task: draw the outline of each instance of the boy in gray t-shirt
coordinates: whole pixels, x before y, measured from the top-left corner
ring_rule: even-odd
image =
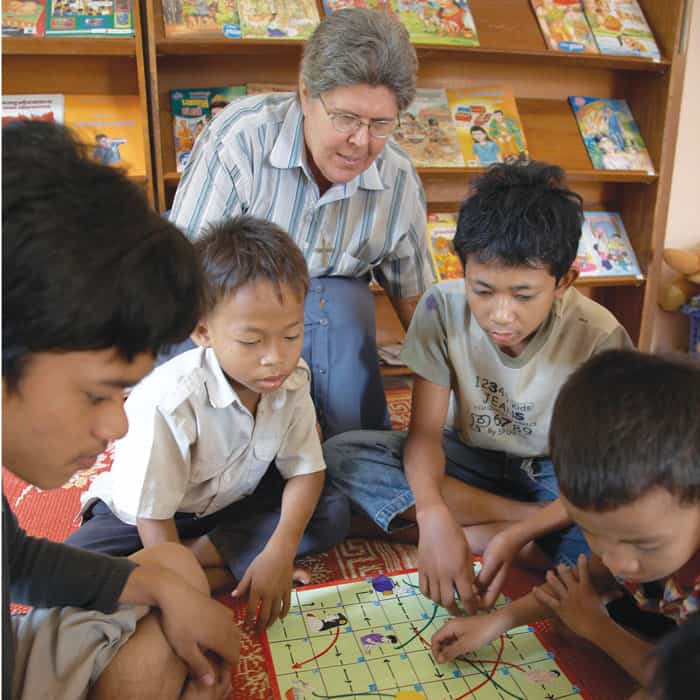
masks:
[[[411,423],[408,432],[356,431],[331,438],[323,447],[330,481],[386,533],[415,522],[418,526],[418,563],[422,593],[448,608],[454,608],[454,591],[469,608],[492,606],[512,560],[516,557],[543,570],[553,562],[572,564],[588,547],[561,505],[547,443],[549,423],[557,391],[572,371],[593,355],[607,349],[632,347],[627,333],[606,309],[572,289],[578,273],[572,266],[576,256],[582,223],[582,198],[564,187],[564,175],[559,167],[533,162],[523,165],[496,165],[476,181],[461,209],[454,244],[465,269],[465,279],[442,282],[424,293],[408,332],[402,358],[415,374]],[[475,582],[472,575],[471,551],[483,553],[483,567]]]

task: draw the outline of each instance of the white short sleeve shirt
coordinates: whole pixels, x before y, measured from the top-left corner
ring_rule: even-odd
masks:
[[[83,510],[98,497],[124,522],[136,524],[136,518],[169,519],[178,511],[204,516],[216,512],[252,493],[273,461],[284,479],[325,470],[320,442],[316,430],[316,416],[310,395],[310,373],[303,359],[279,390],[261,396],[255,418],[244,406],[221,369],[212,349],[197,348],[182,354],[157,368],[136,386],[125,403],[130,428],[125,437],[116,442],[112,470],[98,476],[82,498]]]

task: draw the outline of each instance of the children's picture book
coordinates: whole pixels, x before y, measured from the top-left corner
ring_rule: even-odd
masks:
[[[467,0],[397,0],[399,17],[408,31],[412,42],[420,44],[432,44],[473,46],[479,46],[479,41],[476,25]]]
[[[511,629],[489,644],[452,662],[438,664],[431,653],[430,638],[450,617],[447,611],[421,594],[417,570],[412,570],[344,580],[292,589],[290,613],[271,625],[261,636],[274,700],[331,700],[335,698],[414,700],[432,700],[467,697],[471,700],[494,700],[498,698],[538,700],[559,700],[582,697],[581,691],[560,665],[558,656],[545,647],[534,628],[526,626]],[[495,605],[500,609],[511,601],[501,594]]]
[[[528,158],[527,144],[512,90],[508,85],[495,85],[447,91],[448,102],[455,124],[466,167],[485,167],[500,162],[514,162]]]
[[[315,0],[238,0],[238,7],[240,16],[243,38],[305,39],[309,37],[320,21],[318,10]]]
[[[453,242],[456,231],[457,219],[456,213],[433,213],[428,215],[427,222],[428,245],[433,265],[434,272],[437,281],[452,279],[460,279],[464,277],[464,270],[460,260],[453,247]]]
[[[581,0],[530,0],[541,30],[550,50],[583,53],[599,53],[598,47],[592,34],[582,6]]]
[[[569,100],[575,115],[579,129],[592,162],[594,169],[611,170],[641,170],[654,175],[654,167],[637,124],[626,101],[622,99],[615,99],[578,96],[570,96]]]
[[[464,167],[464,161],[449,107],[445,90],[441,88],[434,89],[418,88],[414,99],[405,111],[400,114],[399,125],[392,135],[392,139],[409,155],[417,167]]]
[[[238,0],[161,0],[164,25],[164,33],[167,38],[181,38],[191,36],[195,36],[204,38],[224,36],[233,39],[240,39],[242,35],[238,7]]]
[[[134,0],[47,0],[46,9],[46,36],[133,36],[134,30],[132,6]]]
[[[398,0],[323,0],[323,8],[325,14],[329,14],[334,11],[345,8],[358,7],[368,8],[374,10],[385,11],[397,15],[398,13]]]
[[[652,32],[640,7],[636,0],[583,0],[585,13],[601,53],[605,54],[628,55],[644,57],[654,60],[660,60],[660,53]]]
[[[584,212],[584,221],[577,255],[574,265],[579,271],[581,278],[619,276],[632,276],[642,279],[641,271],[621,217],[618,213],[599,211]]]
[[[172,113],[176,163],[177,172],[182,172],[188,162],[195,140],[207,124],[232,101],[246,94],[246,86],[230,86],[224,87],[177,89],[170,91],[170,100]]]
[[[88,153],[95,160],[103,164],[121,167],[131,176],[145,176],[146,172],[143,127],[140,118],[139,97],[135,95],[117,95],[84,94],[80,95],[65,95],[65,124],[74,130],[82,142],[88,146]]]
[[[2,36],[32,36],[39,37],[45,35],[45,10],[46,0],[2,0]]]
[[[2,95],[2,125],[17,120],[42,121],[64,123],[64,96],[60,94],[21,94],[19,95]]]

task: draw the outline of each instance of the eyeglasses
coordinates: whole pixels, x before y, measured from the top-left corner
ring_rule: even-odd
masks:
[[[397,119],[372,119],[368,121],[364,121],[354,114],[330,112],[321,95],[319,95],[319,99],[331,122],[335,130],[341,133],[356,133],[363,126],[367,126],[370,135],[375,138],[380,139],[387,139],[397,127]]]

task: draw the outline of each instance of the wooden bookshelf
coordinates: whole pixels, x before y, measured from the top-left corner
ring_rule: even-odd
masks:
[[[136,176],[131,179],[143,187],[151,206],[155,204],[155,191],[153,175],[149,121],[148,94],[145,71],[145,59],[140,8],[137,1],[134,8],[135,35],[131,37],[2,37],[2,70],[3,90],[4,94],[39,94],[43,93],[137,95],[140,99],[140,120],[143,132],[146,176]]]
[[[567,172],[571,186],[583,196],[585,209],[620,211],[643,272],[643,278],[621,277],[581,281],[585,292],[608,307],[619,318],[642,350],[650,347],[652,313],[656,300],[676,136],[683,63],[678,54],[682,30],[684,0],[639,0],[663,55],[659,61],[630,57],[566,54],[548,50],[528,0],[469,0],[482,45],[472,48],[417,45],[420,87],[459,88],[469,86],[505,83],[512,85],[532,158],[560,164]],[[147,47],[157,205],[162,212],[170,207],[180,176],[176,171],[169,96],[170,89],[254,83],[296,84],[303,42],[290,40],[235,40],[207,37],[165,38],[160,0],[146,3]],[[640,171],[594,171],[567,100],[571,94],[626,99],[639,125],[656,170],[653,174]],[[429,211],[455,211],[466,194],[470,180],[484,169],[448,168],[420,168],[419,173],[425,187]]]

